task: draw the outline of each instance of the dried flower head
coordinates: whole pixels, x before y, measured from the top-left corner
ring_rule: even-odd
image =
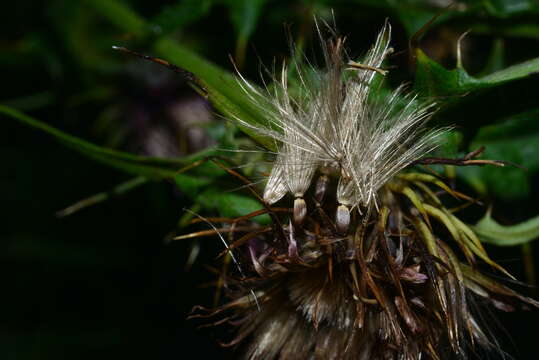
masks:
[[[192,317],[223,316],[217,323],[228,321],[238,327],[230,346],[249,340],[245,355],[249,359],[400,359],[406,360],[464,358],[481,350],[497,349],[496,343],[480,322],[471,303],[479,299],[506,311],[518,306],[539,305],[536,301],[522,296],[480,272],[477,264],[482,261],[494,270],[506,273],[504,269],[490,259],[475,233],[443,205],[440,191],[467,202],[471,199],[448,187],[434,175],[403,170],[433,149],[442,130],[428,131],[423,127],[432,112],[432,104],[419,101],[415,96],[405,95],[403,86],[388,94],[379,93],[374,77],[384,75],[381,65],[390,51],[390,27],[387,23],[360,64],[345,58],[342,37],[322,41],[326,68],[307,75],[314,68],[297,66],[300,89],[292,98],[287,68],[283,67],[274,87],[264,92],[242,79],[246,94],[255,104],[269,113],[270,124],[257,125],[236,119],[243,126],[273,139],[276,144],[277,155],[263,194],[264,206],[273,219],[270,227],[259,227],[246,216],[232,221],[231,233],[237,236],[227,249],[234,249],[243,271],[226,270],[222,275],[231,300],[215,310],[199,309]],[[284,206],[277,208],[270,207],[278,202]],[[289,202],[287,194],[293,195],[293,203]]]

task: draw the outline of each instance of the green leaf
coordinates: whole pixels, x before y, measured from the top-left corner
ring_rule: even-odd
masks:
[[[239,67],[241,68],[245,58],[245,52],[248,40],[254,31],[256,27],[262,9],[266,2],[266,0],[225,0],[225,2],[228,6],[231,20],[236,30],[237,36],[236,53],[235,57]]]
[[[539,238],[539,216],[530,219],[524,222],[510,226],[502,226],[491,217],[491,211],[489,210],[481,220],[476,225],[472,227],[483,242],[493,244],[499,246],[513,246],[527,243],[535,239]]]
[[[63,144],[77,151],[90,158],[128,173],[140,176],[118,186],[108,193],[100,193],[79,202],[61,212],[60,215],[68,215],[82,208],[107,200],[111,194],[120,194],[144,183],[146,178],[157,180],[168,178],[172,178],[177,186],[188,196],[193,197],[203,192],[200,196],[206,207],[216,209],[225,216],[232,217],[237,217],[262,208],[258,202],[250,197],[232,193],[224,193],[218,190],[208,188],[215,178],[223,174],[222,170],[210,163],[202,163],[203,159],[216,154],[215,150],[208,150],[180,159],[170,159],[154,158],[139,156],[98,146],[92,143],[65,133],[57,129],[8,107],[0,105],[0,113],[19,121],[24,124],[47,133]],[[257,222],[269,222],[268,215],[257,217]],[[180,172],[188,169],[194,173],[187,175]],[[199,160],[201,165],[193,165]]]
[[[481,128],[470,145],[470,149],[476,149],[484,145],[485,149],[482,158],[507,161],[526,167],[527,171],[513,166],[506,166],[502,168],[489,166],[458,168],[457,173],[483,194],[487,189],[496,196],[507,199],[521,198],[527,196],[530,191],[531,178],[535,172],[539,171],[539,109],[508,117],[501,122]]]
[[[8,117],[16,120],[28,126],[46,133],[67,146],[90,158],[128,173],[142,176],[154,179],[158,179],[174,177],[181,168],[197,160],[215,153],[215,150],[209,150],[181,159],[166,159],[140,156],[99,146],[85,140],[75,137],[11,108],[0,105],[0,113]]]
[[[253,197],[232,192],[223,192],[222,190],[214,189],[209,189],[198,196],[198,201],[205,209],[215,209],[223,216],[233,218],[240,217],[261,209],[264,207],[256,200]],[[254,218],[255,221],[264,224],[270,223],[269,215],[265,214]]]
[[[182,174],[174,176],[174,181],[177,187],[184,193],[190,197],[193,198],[201,192],[205,188],[212,183],[214,179],[211,177],[186,174]],[[220,174],[223,174],[222,170]]]
[[[442,102],[449,102],[457,100],[463,97],[469,93],[498,86],[508,82],[524,78],[539,71],[539,58],[534,59],[518,64],[479,78],[474,77],[470,75],[460,66],[450,71],[428,57],[421,49],[416,49],[417,65],[415,87],[417,91],[428,96],[437,98]]]
[[[505,28],[502,30],[505,34],[509,32],[514,28],[518,28],[523,25],[534,26],[535,24],[532,19],[530,24],[522,24],[522,18],[509,24],[497,22],[495,27],[489,25],[493,18],[506,20],[517,16],[537,14],[539,11],[539,6],[536,0],[473,0],[453,2],[453,8],[446,8],[451,2],[442,2],[419,0],[355,0],[359,4],[373,8],[382,9],[388,12],[392,12],[400,21],[403,24],[408,36],[412,36],[425,24],[436,15],[440,14],[435,24],[441,23],[456,19],[467,19],[472,22],[475,30],[475,26],[488,26],[489,32],[500,33],[500,27]]]
[[[493,86],[510,81],[526,77],[535,73],[539,72],[539,57],[519,64],[505,68],[505,69],[498,71],[486,76],[482,77],[480,81],[486,84]]]
[[[457,168],[457,174],[479,193],[484,194],[488,191],[497,196],[506,199],[523,198],[529,194],[532,173],[539,170],[539,110],[534,110],[497,121],[494,125],[485,126],[480,129],[469,145],[469,151],[485,146],[486,150],[481,157],[488,159],[508,161],[528,168],[529,172],[513,166],[507,166],[502,168],[490,166]],[[453,105],[469,94],[502,85],[511,81],[524,78],[533,73],[539,71],[539,58],[503,69],[482,77],[472,77],[461,67],[451,70],[446,69],[431,59],[418,49],[416,52],[418,64],[416,76],[416,89],[426,95],[436,98],[437,102],[448,105]],[[492,123],[491,116],[496,116],[495,112],[481,119],[481,114],[485,114],[487,110],[483,109],[475,109],[475,113],[479,114],[479,118],[473,117],[474,111],[465,111],[461,108],[453,107],[465,127],[470,127],[470,122],[479,123],[485,119]]]
[[[494,25],[484,24],[479,24],[474,27],[474,32],[480,34],[489,34],[487,35],[495,34],[499,36],[538,39],[539,37],[539,24],[533,23],[520,23],[516,24],[512,23],[513,24],[498,24]]]
[[[421,49],[416,49],[417,63],[416,75],[414,87],[419,92],[427,96],[440,98],[455,97],[461,96],[470,91],[475,90],[482,85],[478,80],[472,77],[462,68],[457,68],[453,70],[449,70],[428,57]]]
[[[269,122],[263,109],[258,108],[249,100],[245,90],[240,86],[239,81],[235,76],[213,64],[168,38],[164,37],[155,43],[155,50],[169,61],[195,74],[201,81],[208,94],[208,98],[212,103],[222,114],[231,119],[239,118],[248,123],[255,124],[266,124]],[[262,145],[269,149],[274,149],[274,144],[272,140],[254,132],[252,130],[241,127],[240,128],[246,133]]]
[[[532,0],[477,0],[474,2],[482,4],[485,10],[491,15],[497,17],[503,18],[515,15],[538,10],[538,6],[536,1]]]

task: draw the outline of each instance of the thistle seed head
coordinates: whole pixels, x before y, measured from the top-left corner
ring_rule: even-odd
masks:
[[[402,171],[435,147],[437,138],[444,130],[428,131],[423,127],[432,113],[433,104],[421,102],[414,95],[406,95],[402,86],[391,92],[382,92],[374,84],[374,79],[384,73],[380,68],[390,49],[390,27],[387,23],[360,64],[344,58],[342,38],[322,42],[326,68],[322,70],[305,68],[296,63],[300,86],[299,97],[291,97],[285,66],[274,89],[265,93],[243,79],[241,83],[251,101],[271,115],[269,124],[252,124],[236,118],[240,124],[274,140],[278,153],[264,192],[264,205],[272,220],[271,227],[261,228],[242,217],[234,220],[231,228],[244,229],[231,232],[228,249],[236,249],[234,260],[244,268],[237,272],[224,265],[221,283],[227,284],[229,301],[206,314],[196,313],[195,317],[224,316],[215,323],[228,322],[235,325],[237,331],[228,345],[245,344],[246,359],[328,359],[403,360],[467,358],[470,354],[497,351],[496,342],[482,324],[472,304],[477,301],[491,304],[505,311],[539,303],[521,295],[480,272],[477,264],[481,262],[500,272],[508,273],[490,258],[473,231],[444,206],[439,191],[470,200],[451,190],[434,175]],[[308,81],[307,70],[314,70],[315,83]],[[278,201],[285,206],[276,209],[268,206]],[[283,197],[289,192],[295,200]]]

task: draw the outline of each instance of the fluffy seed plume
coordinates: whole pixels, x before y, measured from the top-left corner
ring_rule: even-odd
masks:
[[[377,191],[395,174],[434,148],[435,140],[441,131],[424,131],[424,124],[432,113],[433,103],[420,103],[415,96],[403,96],[404,86],[390,92],[382,91],[374,83],[375,77],[387,74],[381,67],[384,60],[391,52],[390,43],[391,26],[386,23],[379,34],[374,45],[360,63],[345,58],[344,38],[337,38],[322,42],[325,64],[324,69],[316,69],[312,66],[296,63],[295,69],[299,79],[299,88],[294,91],[300,95],[292,98],[288,75],[288,68],[283,66],[279,76],[275,76],[275,86],[266,92],[258,89],[242,78],[241,84],[251,100],[260,108],[269,113],[267,124],[257,125],[236,119],[240,124],[274,140],[279,154],[264,193],[264,198],[269,205],[281,199],[285,194],[284,188],[296,198],[296,221],[301,222],[305,212],[303,197],[317,173],[338,179],[337,200],[342,206],[337,213],[338,222],[346,230],[347,214],[351,208],[377,206]]]

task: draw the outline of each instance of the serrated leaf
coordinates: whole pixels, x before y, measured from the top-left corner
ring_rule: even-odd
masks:
[[[457,68],[453,70],[448,70],[438,63],[431,59],[420,49],[416,49],[417,65],[415,82],[414,86],[417,91],[427,96],[441,98],[445,98],[449,97],[456,98],[463,95],[472,90],[476,90],[482,86],[485,87],[485,84],[480,84],[478,80],[472,77],[462,68]]]
[[[512,246],[524,244],[539,238],[539,215],[526,221],[515,225],[507,226],[502,225],[495,221],[491,216],[491,211],[489,210],[481,220],[476,225],[471,227],[483,242],[499,246]]]
[[[512,81],[524,78],[539,71],[539,58],[534,59],[518,64],[479,78],[474,77],[470,75],[460,66],[450,71],[428,57],[421,49],[416,49],[417,68],[416,73],[415,89],[424,95],[437,98],[441,102],[449,102],[457,100],[472,92],[495,87],[506,83]]]

